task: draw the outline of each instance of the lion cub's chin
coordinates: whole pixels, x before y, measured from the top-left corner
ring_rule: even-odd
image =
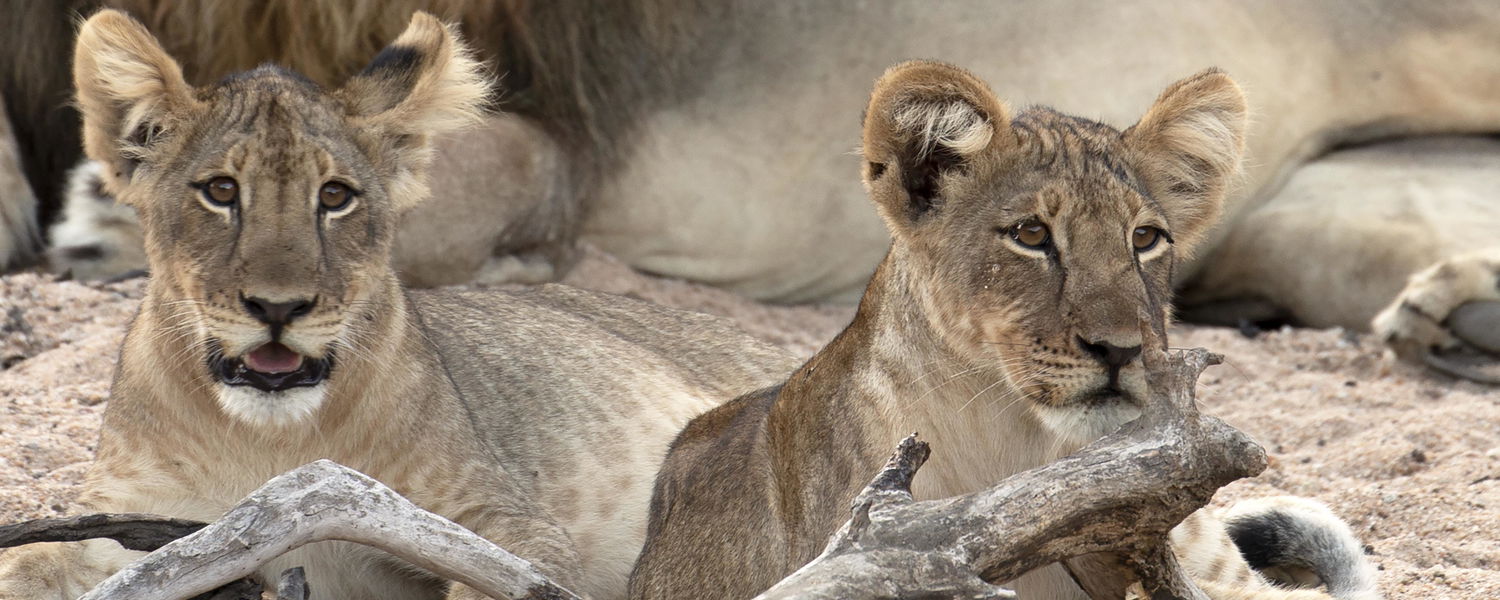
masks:
[[[1132,401],[1116,401],[1066,405],[1060,407],[1033,403],[1032,409],[1048,432],[1060,439],[1059,456],[1068,454],[1108,434],[1141,415],[1140,407]]]
[[[248,385],[219,385],[217,399],[221,408],[234,419],[251,425],[263,427],[277,427],[297,424],[305,421],[319,409],[324,400],[327,384],[323,382],[316,385],[295,387],[277,391],[264,391]]]

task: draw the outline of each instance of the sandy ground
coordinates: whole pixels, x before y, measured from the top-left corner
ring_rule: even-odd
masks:
[[[1295,494],[1320,498],[1351,522],[1381,570],[1382,586],[1388,598],[1500,599],[1500,391],[1437,377],[1388,361],[1373,340],[1335,330],[1282,330],[1249,339],[1228,329],[1180,327],[1173,330],[1173,346],[1202,346],[1227,355],[1228,364],[1209,370],[1200,381],[1199,398],[1210,410],[1257,437],[1273,455],[1272,467],[1259,478],[1235,483],[1219,493],[1217,504],[1258,495]],[[0,522],[64,514],[90,459],[118,345],[144,285],[140,280],[110,285],[84,285],[31,274],[0,277],[0,486]],[[593,253],[569,276],[570,283],[735,318],[751,333],[807,356],[838,331],[853,312],[849,307],[781,307],[760,305],[719,290],[637,274],[606,256]]]

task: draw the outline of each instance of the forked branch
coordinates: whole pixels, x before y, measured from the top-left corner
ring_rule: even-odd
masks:
[[[535,566],[454,523],[422,509],[370,477],[333,462],[321,459],[272,479],[215,522],[194,533],[166,545],[115,574],[83,597],[87,600],[123,600],[191,597],[253,573],[263,564],[296,547],[324,540],[345,540],[378,548],[438,575],[462,583],[494,598],[576,600],[576,595],[550,581]]]
[[[1010,593],[986,582],[1004,582],[1043,565],[1085,555],[1113,552],[1123,556],[1151,598],[1195,600],[1207,598],[1185,575],[1165,544],[1169,530],[1209,501],[1218,488],[1234,480],[1260,473],[1266,466],[1265,452],[1244,434],[1195,408],[1193,387],[1200,373],[1221,358],[1199,348],[1167,357],[1159,335],[1151,335],[1145,353],[1150,393],[1142,417],[1067,458],[1009,477],[990,490],[945,500],[915,502],[910,493],[910,480],[927,456],[926,445],[911,438],[904,440],[887,466],[854,501],[853,518],[835,534],[822,555],[760,596],[764,599],[900,598],[939,595],[963,598],[1005,598]],[[1122,581],[1109,593],[1120,594],[1128,582]]]

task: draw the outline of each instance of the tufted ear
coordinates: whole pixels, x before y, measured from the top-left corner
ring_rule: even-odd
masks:
[[[83,116],[85,152],[88,156],[109,166],[106,179],[113,185],[124,184],[156,143],[173,133],[174,129],[197,104],[191,87],[185,82],[180,68],[143,26],[122,12],[103,9],[83,23],[76,41],[73,70],[78,102]]]
[[[432,135],[472,126],[481,120],[491,84],[482,67],[452,28],[426,12],[415,12],[405,32],[377,55],[365,69],[349,80],[337,94],[347,106],[356,125],[379,132],[390,140],[389,146],[395,153],[396,176],[390,183],[390,196],[401,209],[409,208],[428,195],[425,173],[431,159],[430,139]]]
[[[1247,108],[1243,93],[1231,78],[1218,69],[1210,69],[1172,84],[1164,91],[1142,119],[1123,134],[1131,155],[1131,162],[1153,195],[1166,211],[1174,243],[1184,251],[1190,250],[1218,219],[1226,192],[1237,173],[1244,148]]]
[[[955,66],[930,61],[911,61],[889,68],[876,83],[864,117],[862,153],[865,160],[863,181],[893,233],[899,234],[931,213],[941,209],[944,177],[966,171],[971,161],[1003,137],[995,134],[1009,128],[1008,109],[976,76]]]

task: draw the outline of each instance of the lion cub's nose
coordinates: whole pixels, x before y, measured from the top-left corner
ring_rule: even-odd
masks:
[[[1097,343],[1089,342],[1079,336],[1078,341],[1080,345],[1086,352],[1110,367],[1116,369],[1125,365],[1141,354],[1141,346],[1120,347],[1106,342]]]
[[[317,302],[317,298],[307,299],[297,299],[281,302],[274,302],[253,296],[247,297],[241,294],[241,301],[248,313],[253,317],[271,327],[273,331],[273,337],[277,337],[281,328],[298,318],[307,314],[313,309]]]

